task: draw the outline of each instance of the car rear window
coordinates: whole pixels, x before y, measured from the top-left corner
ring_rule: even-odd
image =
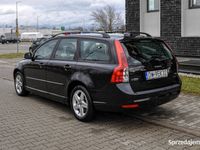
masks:
[[[82,60],[95,61],[109,61],[110,59],[109,51],[109,47],[106,43],[93,40],[82,40],[81,42],[80,55],[82,56],[80,56]]]
[[[129,58],[127,59],[133,63],[138,63],[138,61],[143,62],[148,62],[155,59],[164,60],[168,60],[173,58],[171,53],[167,46],[161,41],[151,39],[149,40],[140,40],[134,41],[122,42],[125,50],[126,51]]]

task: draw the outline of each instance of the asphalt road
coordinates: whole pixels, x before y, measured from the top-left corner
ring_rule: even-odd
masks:
[[[0,54],[10,53],[14,53],[17,52],[17,44],[0,44]],[[19,52],[28,52],[29,50],[29,46],[30,48],[31,43],[26,42],[22,42],[20,43],[19,44]]]

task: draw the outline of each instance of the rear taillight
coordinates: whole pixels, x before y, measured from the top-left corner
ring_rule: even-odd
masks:
[[[117,55],[118,61],[118,66],[114,69],[111,80],[112,83],[120,83],[129,82],[129,73],[128,64],[125,53],[121,44],[118,40],[115,40],[115,47]]]

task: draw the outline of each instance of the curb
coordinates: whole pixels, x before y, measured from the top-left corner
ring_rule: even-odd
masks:
[[[167,128],[174,130],[176,130],[182,132],[187,133],[194,136],[199,137],[200,137],[200,132],[196,130],[182,127],[171,124],[166,122],[162,122],[158,120],[154,120],[145,118],[140,116],[134,115],[128,115],[142,121],[144,121],[148,123],[156,125]]]

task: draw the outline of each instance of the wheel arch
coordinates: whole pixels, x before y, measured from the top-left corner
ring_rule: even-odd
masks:
[[[15,77],[16,73],[19,72],[23,75],[23,73],[20,69],[16,68],[15,68],[13,72],[13,77]]]
[[[72,91],[76,86],[80,85],[86,88],[87,89],[88,89],[87,85],[82,82],[83,81],[78,80],[74,80],[72,81],[71,81],[67,87],[67,96],[69,100],[70,98],[70,96]],[[69,101],[70,103],[70,100]]]
[[[13,73],[13,77],[15,77],[16,72],[20,72],[23,76],[24,75],[23,68],[23,64],[22,63],[18,63],[16,67],[14,69]]]
[[[26,82],[24,78],[24,74],[23,73],[20,69],[16,68],[17,69],[14,69],[13,74],[14,80],[15,85],[16,83],[16,78],[15,80],[16,76],[16,75],[19,71],[19,73],[22,78],[23,85],[22,83],[23,86],[22,89],[23,89],[21,93],[16,93],[20,96],[25,96],[29,94],[29,91],[25,88]],[[16,89],[16,88],[15,87],[15,89]],[[16,92],[17,92],[17,91],[16,90]]]
[[[90,90],[90,89],[94,88],[94,84],[92,80],[89,75],[90,74],[86,74],[81,72],[76,72],[76,73],[72,75],[70,81],[67,86],[66,89],[67,87],[67,97],[69,98],[71,92],[75,86],[80,85],[84,86],[89,92]]]

